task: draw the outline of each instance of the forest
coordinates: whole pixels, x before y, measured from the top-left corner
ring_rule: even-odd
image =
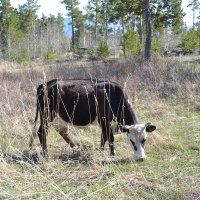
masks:
[[[128,0],[89,0],[83,12],[80,8],[80,2],[77,0],[62,0],[61,2],[67,11],[67,16],[62,16],[59,12],[56,17],[55,15],[37,17],[37,12],[40,7],[37,0],[27,0],[27,2],[17,8],[13,8],[9,0],[0,0],[0,58],[4,60],[13,61],[27,65],[28,61],[40,59],[51,61],[69,58],[69,52],[81,56],[86,54],[88,58],[95,57],[106,57],[111,56],[116,58],[137,56],[146,54],[147,46],[151,55],[161,55],[173,51],[184,54],[198,52],[200,48],[200,25],[199,16],[200,4],[198,0],[190,0],[188,5],[193,12],[193,27],[188,27],[183,21],[184,12],[181,6],[182,0],[158,0],[144,1],[136,0],[132,1]],[[66,26],[71,27],[66,34],[65,30]],[[69,22],[65,25],[65,20]]]

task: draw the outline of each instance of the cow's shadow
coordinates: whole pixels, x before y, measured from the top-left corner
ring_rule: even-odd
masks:
[[[1,156],[6,162],[11,163],[20,163],[20,164],[24,163],[35,164],[39,164],[40,162],[39,156],[38,153],[26,154],[24,154],[22,153],[18,154],[2,153]]]
[[[73,151],[71,152],[64,152],[59,155],[58,160],[59,160],[64,164],[69,164],[71,165],[76,164],[91,165],[95,164],[104,165],[108,165],[112,164],[119,165],[123,165],[128,164],[132,162],[130,159],[126,158],[110,157],[106,159],[99,159],[97,160],[93,158],[92,154],[80,151]],[[37,165],[41,163],[42,163],[41,156],[39,153],[35,152],[31,153],[21,153],[17,154],[13,153],[14,154],[8,153],[2,153],[0,156],[2,158],[8,163],[28,164],[33,164]]]
[[[58,158],[62,163],[67,164],[73,164],[77,163],[81,164],[88,165],[93,163],[93,160],[90,154],[81,153],[81,151],[74,151],[70,153],[64,153],[60,154],[60,156]]]
[[[73,164],[77,163],[85,165],[91,165],[95,164],[104,165],[108,165],[112,164],[119,165],[123,165],[128,164],[132,162],[129,158],[125,158],[113,157],[112,156],[105,159],[97,159],[99,160],[94,159],[92,154],[87,153],[79,151],[74,151],[70,153],[62,153],[58,158],[59,160],[65,164]]]
[[[107,165],[111,164],[118,165],[123,165],[130,164],[132,161],[130,159],[126,158],[127,159],[112,159],[108,161],[106,160],[101,161],[101,165]]]

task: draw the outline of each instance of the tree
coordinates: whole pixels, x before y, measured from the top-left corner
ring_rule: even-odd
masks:
[[[150,11],[150,7],[149,0],[146,0],[145,10],[146,22],[146,31],[147,33],[145,45],[145,58],[148,62],[150,60],[151,56],[151,49],[152,33],[151,24]]]
[[[200,8],[200,4],[199,0],[190,0],[188,6],[188,7],[192,7],[193,15],[193,28],[195,25],[195,20],[196,14],[196,10],[199,10]]]
[[[64,19],[60,13],[59,12],[57,16],[51,15],[48,17],[42,15],[41,19],[37,19],[38,23],[37,33],[38,37],[37,36],[38,44],[38,52],[40,56],[44,56],[47,61],[51,61],[55,59],[57,55],[59,55],[66,51],[68,43],[67,39],[64,32]]]
[[[103,35],[103,37],[104,35],[106,42],[108,38],[109,26],[109,19],[111,15],[112,11],[110,2],[108,1],[110,0],[103,0],[105,1],[101,1],[101,12],[102,26],[101,30]]]
[[[34,58],[36,57],[37,45],[37,41],[36,43],[37,37],[36,31],[37,29],[37,17],[38,19],[37,12],[38,8],[39,10],[38,0],[27,0],[27,2],[20,6],[19,7],[20,30],[24,33],[24,39],[25,37],[27,41],[24,40],[24,48],[22,48],[22,52],[24,52],[28,53],[29,60],[30,58]]]
[[[71,23],[70,23],[72,27],[72,49],[74,52],[75,48],[75,32],[76,28],[75,30],[76,25],[80,12],[79,7],[78,9],[79,4],[78,0],[64,0],[60,2],[66,5],[66,10],[68,11],[67,16],[71,17]]]
[[[199,43],[198,38],[199,40],[198,32],[193,28],[187,32],[183,34],[182,39],[182,49],[184,53],[191,53],[197,50],[199,46]]]
[[[38,4],[38,0],[27,0],[27,2],[22,5],[19,6],[19,16],[21,24],[20,25],[21,30],[25,33],[29,33],[28,34],[32,31],[35,24],[36,19],[38,18],[36,13],[40,7]]]
[[[122,33],[124,36],[125,30],[125,18],[128,13],[128,11],[127,6],[125,2],[122,2],[122,0],[111,0],[111,5],[113,5],[113,11],[111,17],[112,18],[115,20],[120,21],[121,23],[122,29]]]
[[[5,57],[7,53],[8,47],[8,42],[9,32],[11,24],[11,17],[14,11],[15,10],[11,7],[10,0],[1,0],[0,3],[0,36],[1,44],[0,42],[1,47],[1,51],[3,55],[3,57]]]
[[[134,31],[131,29],[130,29],[125,33],[124,38],[124,49],[125,47],[124,51],[126,56],[130,56],[139,55],[142,51],[142,45],[141,45],[139,36],[138,32]]]
[[[97,50],[97,55],[103,58],[105,58],[109,56],[110,54],[109,46],[108,45],[106,41],[101,41]]]
[[[99,29],[100,17],[100,0],[89,0],[86,8],[88,21],[91,23],[89,27],[92,30],[94,26],[95,40],[97,40],[98,36]]]

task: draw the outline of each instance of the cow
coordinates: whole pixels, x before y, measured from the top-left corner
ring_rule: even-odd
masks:
[[[68,80],[54,79],[38,86],[37,91],[37,104],[36,115],[34,123],[36,125],[39,111],[40,117],[40,125],[38,131],[34,131],[30,140],[30,147],[32,147],[34,137],[38,135],[42,149],[42,153],[45,158],[48,158],[48,154],[46,140],[46,136],[48,133],[49,124],[58,116],[67,122],[77,126],[85,126],[94,122],[96,118],[102,130],[100,148],[102,151],[107,140],[109,144],[110,153],[113,157],[115,155],[114,140],[114,136],[112,128],[112,122],[117,123],[117,130],[127,133],[127,138],[134,152],[134,161],[143,161],[146,157],[144,150],[144,146],[147,136],[147,132],[152,132],[157,128],[150,123],[140,124],[138,119],[122,87],[117,84],[118,83],[102,80],[104,81],[89,79],[72,79]],[[74,148],[74,144],[67,133],[67,129],[62,129],[59,133],[70,146]]]

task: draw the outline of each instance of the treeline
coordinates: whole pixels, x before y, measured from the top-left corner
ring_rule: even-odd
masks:
[[[30,60],[40,58],[53,59],[53,54],[57,55],[61,54],[65,52],[69,49],[69,41],[64,33],[64,19],[60,13],[56,16],[51,15],[47,17],[43,15],[40,19],[39,17],[38,19],[37,12],[40,7],[36,0],[28,0],[25,4],[21,5],[16,9],[12,7],[9,0],[1,0],[0,3],[0,58],[25,64]]]
[[[169,49],[170,45],[179,46],[181,40],[181,48],[184,53],[196,51],[200,46],[200,22],[193,19],[193,25],[192,29],[188,30],[183,22],[184,13],[181,7],[182,0],[89,0],[84,12],[80,8],[80,2],[77,0],[61,0],[61,2],[66,8],[70,22],[69,24],[71,28],[70,38],[68,38],[64,32],[64,18],[60,13],[56,16],[51,15],[38,18],[37,12],[40,7],[37,0],[28,0],[25,4],[21,5],[16,9],[12,7],[9,0],[0,0],[0,58],[8,60],[12,60],[25,63],[30,60],[38,58],[44,58],[48,60],[54,59],[54,56],[62,55],[67,52],[71,51],[79,54],[83,53],[82,50],[86,50],[89,55],[108,56],[111,52],[117,56],[123,55],[128,56],[144,54],[145,48],[148,47],[153,54],[160,54]],[[200,4],[198,0],[190,0],[189,4],[195,16],[200,10]]]
[[[163,53],[164,51],[169,49],[171,44],[173,47],[180,46],[180,41],[185,44],[181,48],[184,53],[195,51],[200,47],[200,22],[195,23],[195,17],[193,20],[193,28],[189,32],[183,21],[183,18],[185,14],[181,6],[183,0],[102,0],[89,0],[85,9],[86,13],[83,13],[79,8],[79,0],[63,0],[62,3],[65,4],[68,15],[71,19],[72,31],[72,49],[75,50],[80,47],[84,46],[91,47],[97,47],[102,44],[105,46],[105,42],[116,51],[116,47],[123,46],[123,55],[136,55],[144,53],[147,43],[150,42],[152,53],[157,54]],[[200,5],[199,0],[190,0],[189,4],[194,14],[194,17],[197,12],[200,16]],[[102,48],[102,54],[106,49],[107,48]],[[173,39],[176,42],[172,42]]]

